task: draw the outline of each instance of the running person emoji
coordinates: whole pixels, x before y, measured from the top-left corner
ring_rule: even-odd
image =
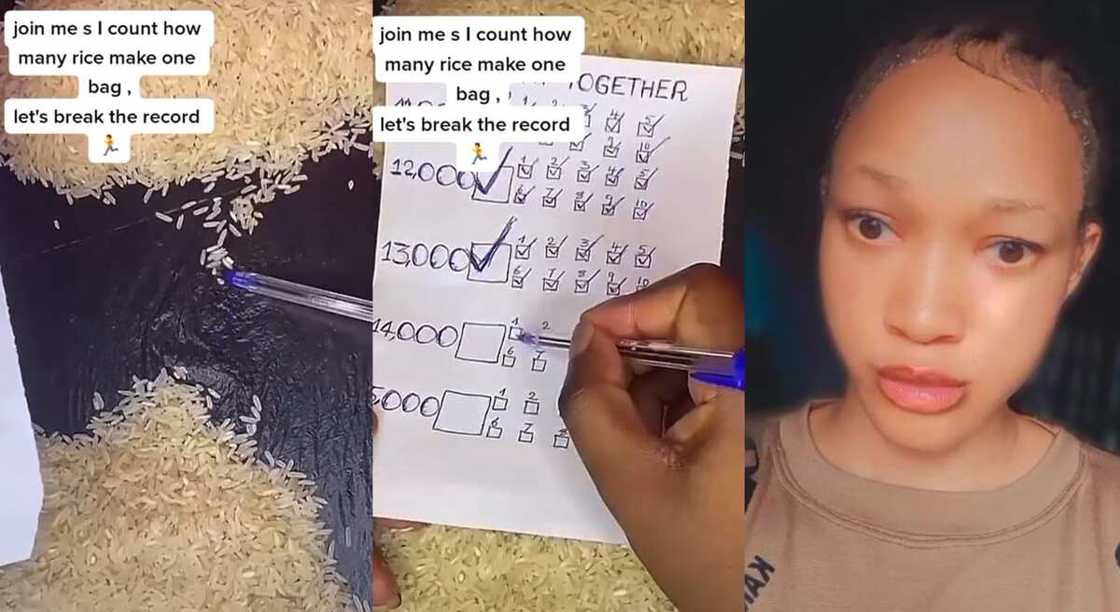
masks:
[[[488,158],[482,155],[482,148],[480,144],[476,142],[473,146],[472,149],[475,156],[474,160],[472,161],[472,165],[480,160],[485,160]]]
[[[109,153],[119,151],[114,145],[113,138],[111,134],[107,134],[105,138],[106,150],[104,154],[106,157]]]

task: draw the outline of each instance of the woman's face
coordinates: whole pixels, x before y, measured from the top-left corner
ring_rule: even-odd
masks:
[[[1082,151],[1078,132],[1059,103],[980,73],[944,51],[900,69],[880,83],[848,121],[836,141],[828,185],[819,256],[824,307],[830,330],[849,374],[849,396],[858,400],[878,430],[894,443],[917,450],[947,450],[976,432],[1028,377],[1042,355],[1065,299],[1073,291],[1099,240],[1099,228],[1093,223],[1079,235],[1078,218],[1083,199]]]

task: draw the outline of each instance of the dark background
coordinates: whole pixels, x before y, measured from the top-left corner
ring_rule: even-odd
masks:
[[[154,213],[203,196],[198,182],[170,189],[166,200],[155,194],[148,205],[142,203],[144,187],[113,190],[120,204],[109,207],[89,198],[69,207],[64,198],[38,185],[23,185],[6,169],[0,170],[0,262],[32,420],[49,432],[82,432],[93,413],[92,394],[99,391],[109,408],[118,402],[116,390],[131,387],[131,375],[153,379],[163,367],[186,366],[191,380],[213,388],[223,396],[215,402],[214,421],[250,414],[253,393],[260,396],[264,407],[257,434],[260,456],[267,450],[317,481],[319,495],[329,501],[321,517],[334,531],[339,570],[359,596],[369,600],[371,535],[371,347],[368,325],[253,296],[220,285],[198,264],[199,251],[215,242],[216,236],[188,214],[182,232],[154,218]],[[309,178],[300,191],[263,206],[264,218],[252,236],[225,242],[238,267],[369,299],[375,214],[369,158],[360,153],[347,157],[337,152],[303,168]],[[220,183],[207,197],[244,186]],[[352,546],[346,548],[344,532],[350,526]],[[347,190],[347,180],[355,180],[354,191]]]
[[[881,0],[849,0],[831,3],[786,2],[779,0],[751,0],[748,7],[748,123],[749,135],[747,248],[748,346],[752,347],[750,407],[763,413],[795,405],[810,397],[841,392],[844,374],[827,334],[819,299],[816,260],[819,226],[818,179],[830,145],[833,122],[867,52],[879,46],[884,35],[932,10],[943,12],[973,5],[999,6],[1012,4],[1071,41],[1092,72],[1093,81],[1108,103],[1109,114],[1117,117],[1117,76],[1120,72],[1120,6],[1107,0],[1059,2],[896,2]],[[1116,451],[1120,445],[1120,323],[1115,316],[1120,304],[1115,288],[1120,277],[1120,242],[1112,234],[1120,231],[1118,173],[1114,169],[1103,199],[1105,238],[1094,269],[1063,315],[1058,332],[1036,376],[1015,399],[1022,410],[1061,421],[1096,443]],[[1109,132],[1115,145],[1120,139],[1115,119]]]

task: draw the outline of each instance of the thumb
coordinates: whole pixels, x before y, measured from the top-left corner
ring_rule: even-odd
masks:
[[[645,493],[653,494],[666,472],[678,467],[680,454],[676,442],[653,433],[628,390],[633,375],[617,350],[615,338],[608,332],[587,321],[582,321],[574,331],[567,378],[560,396],[560,412],[580,456],[608,508],[623,522],[628,516],[641,512]]]

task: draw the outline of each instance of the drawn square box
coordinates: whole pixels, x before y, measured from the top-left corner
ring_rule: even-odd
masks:
[[[539,357],[534,357],[531,363],[531,370],[534,372],[544,372],[547,364],[546,360]]]
[[[503,166],[498,169],[496,175],[484,180],[477,177],[471,196],[472,201],[506,204],[510,201],[514,171],[511,167]]]
[[[502,324],[492,324],[464,322],[461,327],[460,340],[455,355],[457,359],[474,362],[497,364],[504,343],[506,332],[506,326]]]
[[[561,177],[561,167],[557,166],[549,165],[546,170],[546,178],[552,180],[559,180]]]
[[[605,122],[605,128],[606,132],[611,133],[620,133],[621,117],[608,117]]]
[[[515,366],[516,360],[515,355],[509,354],[504,354],[501,359],[501,363],[502,367],[511,368]]]
[[[546,244],[545,249],[545,257],[554,259],[559,257],[560,244]]]
[[[492,411],[506,411],[508,407],[508,399],[504,397],[498,396],[493,397],[493,402]]]
[[[530,253],[532,244],[515,244],[514,258],[520,260],[526,260],[530,258]]]
[[[634,208],[632,216],[633,220],[643,221],[647,218],[649,211],[652,207],[652,205],[642,205],[642,203],[638,203],[640,204]]]
[[[649,163],[651,151],[649,150],[636,150],[635,161],[638,163]]]
[[[607,295],[612,296],[619,296],[621,292],[622,281],[617,282],[607,282]]]
[[[652,138],[654,134],[655,123],[643,120],[638,125],[637,136],[642,137],[647,137]]]
[[[557,203],[557,197],[560,192],[550,193],[542,196],[542,207],[555,208]]]
[[[591,174],[591,170],[581,170],[583,169],[577,171],[577,182],[586,183],[590,182]]]
[[[557,292],[559,289],[560,278],[559,277],[555,278],[542,278],[542,290],[546,292]]]
[[[508,339],[513,340],[519,340],[524,333],[524,329],[519,326],[510,326],[508,333]]]
[[[527,427],[527,429],[521,430],[518,437],[519,442],[526,443],[528,444],[533,442],[534,437],[534,433]]]
[[[514,193],[513,200],[513,204],[525,204],[527,197],[535,190],[535,186],[527,191],[523,191],[519,189]]]
[[[618,203],[604,203],[602,206],[601,216],[614,216],[618,205]]]
[[[511,288],[518,289],[523,289],[524,285],[525,277],[515,275],[511,280]]]
[[[527,399],[524,404],[523,413],[526,415],[538,415],[540,410],[540,401],[533,399]]]
[[[513,248],[508,244],[501,244],[496,247],[489,263],[479,270],[472,264],[468,266],[467,280],[486,283],[508,283]],[[482,261],[493,247],[493,243],[472,243],[471,252],[475,260]]]
[[[486,430],[486,437],[492,439],[500,439],[503,432],[503,429],[492,423]]]
[[[639,190],[644,190],[648,189],[649,182],[652,175],[648,176],[640,176],[635,179],[634,189]]]
[[[577,294],[587,294],[589,291],[590,283],[594,277],[590,278],[584,279],[576,279],[574,292]]]
[[[517,169],[517,179],[531,179],[532,177],[533,166],[530,164],[520,164],[519,162]]]
[[[610,158],[617,158],[621,147],[620,143],[612,145],[608,144],[609,145],[604,145],[603,152],[603,157]]]
[[[565,449],[569,447],[570,437],[566,429],[561,429],[554,437],[553,447]]]
[[[573,210],[576,212],[585,212],[587,201],[591,198],[583,199],[578,199],[578,198],[574,201]]]
[[[470,394],[447,390],[443,395],[440,404],[440,409],[432,426],[433,430],[449,433],[477,436],[481,436],[486,425],[486,418],[489,410],[491,397],[487,395]]]
[[[569,146],[570,151],[583,151],[587,136],[582,140],[570,143]]]
[[[618,186],[619,180],[621,173],[612,174],[608,173],[605,178],[605,186],[610,187],[614,187]]]
[[[575,257],[575,261],[580,262],[589,262],[591,253],[592,247],[577,247]]]
[[[651,253],[640,253],[635,256],[635,267],[640,268],[645,268],[647,269],[651,267],[651,259],[652,261]]]
[[[608,251],[606,258],[606,264],[611,265],[620,265],[622,256],[626,249],[616,250]]]

